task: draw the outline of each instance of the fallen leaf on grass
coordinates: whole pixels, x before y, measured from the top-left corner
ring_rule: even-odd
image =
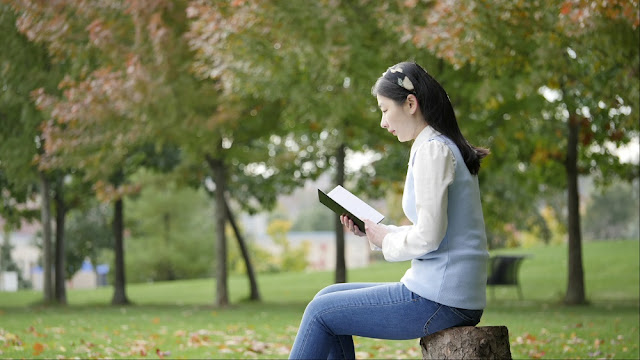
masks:
[[[233,349],[232,351],[230,348],[223,344],[222,344],[218,346],[218,352],[220,353],[224,353],[228,354],[229,353],[233,353]]]
[[[12,333],[0,331],[0,341],[2,341],[11,346],[21,346],[23,343],[21,339],[16,335]]]
[[[209,336],[205,335],[202,335],[198,333],[195,333],[190,335],[188,342],[188,346],[191,347],[203,347],[210,346],[211,342]]]
[[[367,352],[361,351],[359,351],[355,353],[356,357],[356,358],[360,358],[364,359],[373,358],[374,356],[374,354]]]
[[[171,354],[171,352],[169,351],[161,351],[160,349],[156,348],[156,353],[158,356],[158,357],[162,359],[163,358],[166,356],[170,356]]]
[[[66,333],[66,330],[64,328],[60,327],[53,327],[49,329],[49,330],[55,334],[61,335]]]
[[[47,337],[47,335],[39,332],[34,328],[36,327],[30,326],[28,330],[28,332],[32,334],[33,336],[38,337]]]
[[[602,354],[599,350],[594,352],[590,352],[589,351],[588,356],[592,357],[596,357],[601,355]]]
[[[574,331],[572,334],[571,332],[570,338],[567,342],[567,343],[575,345],[576,344],[584,344],[587,342],[583,339],[578,337],[576,333]]]
[[[594,341],[594,346],[597,350],[600,346],[600,345],[604,344],[604,340],[603,340],[596,338]]]
[[[543,358],[546,353],[544,351],[540,351],[537,349],[533,350],[530,350],[528,354],[530,358],[537,359]]]
[[[44,350],[44,345],[40,343],[35,343],[33,346],[33,355],[35,356],[39,356]]]
[[[276,345],[274,347],[273,355],[287,355],[290,353],[291,349],[291,347],[287,345],[282,344]]]
[[[147,356],[148,352],[148,345],[147,341],[141,340],[134,340],[132,345],[131,343],[130,348],[130,353],[133,354],[137,354],[141,356]]]
[[[538,343],[537,339],[534,335],[527,333],[526,333],[521,336],[516,337],[515,342],[517,344],[529,344],[529,345],[533,344]]]
[[[264,343],[259,341],[252,341],[247,349],[255,353],[261,354],[264,353],[268,346]]]

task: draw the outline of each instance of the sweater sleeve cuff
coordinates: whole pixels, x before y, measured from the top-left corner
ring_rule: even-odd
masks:
[[[402,234],[399,232],[390,232],[383,238],[382,245],[382,252],[384,257],[386,261],[392,262],[401,261],[401,260],[397,258],[397,253],[398,251],[397,246],[398,238],[402,238]]]

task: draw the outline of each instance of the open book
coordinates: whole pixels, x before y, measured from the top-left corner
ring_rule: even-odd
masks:
[[[376,223],[381,222],[384,218],[384,216],[362,200],[338,184],[333,190],[326,194],[322,190],[318,189],[319,201],[337,214],[341,215],[345,214],[357,225],[361,232],[365,233],[364,223],[363,219],[368,219]]]

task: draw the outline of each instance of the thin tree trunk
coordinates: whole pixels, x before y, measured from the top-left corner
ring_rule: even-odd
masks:
[[[41,196],[42,200],[41,213],[42,232],[43,240],[43,283],[44,303],[53,303],[54,297],[52,282],[52,239],[51,216],[50,193],[50,184],[49,180],[43,172],[40,172],[41,190]]]
[[[216,215],[215,213],[217,238],[216,245],[216,305],[223,307],[229,305],[227,278],[227,245],[225,229],[227,214],[224,196],[226,185],[226,176],[223,162],[219,159],[214,159],[207,155],[206,158],[213,173],[214,181],[216,185],[215,193]]]
[[[568,196],[568,231],[569,235],[568,254],[568,277],[567,288],[564,303],[573,305],[586,303],[582,254],[579,203],[578,174],[577,161],[578,163],[578,144],[579,124],[575,116],[572,111],[568,122],[569,132],[566,165]]]
[[[112,227],[113,231],[114,239],[115,265],[115,275],[114,292],[112,300],[112,305],[125,305],[130,303],[126,295],[126,288],[124,250],[124,225],[123,221],[124,217],[123,210],[123,199],[121,198],[114,202],[114,211]]]
[[[236,236],[246,267],[250,283],[250,300],[255,301],[260,301],[261,297],[259,291],[257,281],[254,270],[247,247],[245,243],[244,238],[241,233],[229,206],[225,197],[225,206],[228,218],[231,225]]]
[[[345,239],[344,228],[340,221],[339,216],[336,214],[335,219],[336,247],[336,258],[335,279],[335,283],[343,283],[347,281],[345,251]],[[339,185],[344,185],[345,175],[345,145],[341,144],[337,149],[336,158],[337,163],[336,184]]]
[[[64,199],[63,186],[62,181],[59,181],[54,197],[56,216],[56,229],[55,266],[55,298],[58,303],[66,305],[67,303],[65,280],[66,278],[65,261],[66,257],[65,250],[65,221],[67,209]]]

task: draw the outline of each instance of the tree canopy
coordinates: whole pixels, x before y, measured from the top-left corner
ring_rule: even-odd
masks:
[[[492,154],[484,160],[480,175],[487,228],[492,244],[503,245],[516,229],[539,228],[549,232],[540,209],[566,192],[566,208],[570,247],[569,284],[581,284],[579,176],[590,176],[600,183],[638,178],[638,165],[621,162],[615,150],[637,141],[640,132],[639,35],[638,2],[601,0],[465,1],[436,0],[374,1],[157,0],[60,1],[2,0],[0,16],[3,43],[13,51],[0,53],[0,182],[4,216],[16,222],[24,215],[15,211],[30,196],[39,171],[71,173],[91,186],[97,198],[114,204],[114,210],[122,217],[122,200],[139,193],[145,184],[135,174],[142,168],[160,169],[168,184],[206,188],[216,200],[215,221],[219,283],[225,278],[227,220],[235,229],[233,209],[252,212],[272,210],[278,197],[329,170],[339,182],[350,181],[371,196],[393,199],[401,192],[409,149],[380,129],[371,86],[387,67],[404,60],[416,60],[438,79],[448,91],[465,137],[473,144],[491,148]],[[345,177],[344,159],[347,151],[374,153],[374,162]],[[582,303],[585,294],[569,288],[566,302]]]

